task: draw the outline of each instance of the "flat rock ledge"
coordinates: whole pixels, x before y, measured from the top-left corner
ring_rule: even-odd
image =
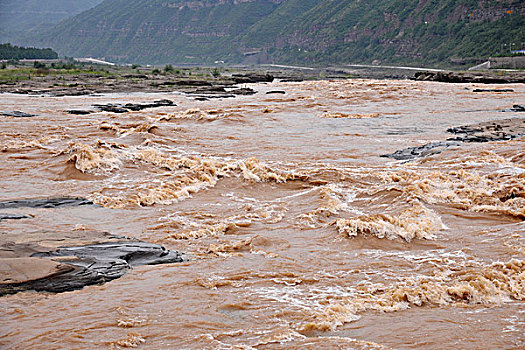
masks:
[[[177,106],[174,102],[170,100],[163,99],[161,100],[157,100],[152,103],[137,103],[115,104],[97,104],[92,106],[98,111],[90,110],[66,110],[67,113],[77,115],[87,115],[99,111],[117,113],[126,113],[132,111],[140,111],[144,109],[163,107],[168,107]]]
[[[21,208],[25,207],[30,208],[54,208],[68,206],[74,206],[93,205],[93,202],[83,198],[73,197],[59,197],[55,198],[30,199],[10,200],[0,201],[0,209],[6,209]]]
[[[3,116],[19,118],[28,118],[36,116],[35,114],[31,114],[20,111],[4,111],[0,113]]]
[[[525,136],[525,118],[514,118],[490,122],[486,122],[472,125],[449,128],[447,132],[454,134],[457,136],[449,138],[445,141],[430,143],[420,146],[403,149],[390,154],[381,155],[381,157],[392,158],[398,160],[409,160],[428,156],[440,153],[450,147],[458,147],[465,143],[480,143],[494,141],[504,141]]]
[[[451,83],[469,83],[492,84],[500,84],[521,83],[525,83],[525,74],[520,73],[514,74],[507,74],[499,75],[498,73],[488,72],[481,73],[465,72],[438,72],[423,71],[419,72],[416,72],[414,76],[414,80],[421,81],[429,81]]]
[[[16,244],[11,242],[0,246],[0,296],[25,291],[51,292],[56,293],[77,290],[89,285],[100,284],[116,279],[122,276],[135,266],[161,264],[176,263],[184,261],[182,255],[178,252],[168,250],[159,245],[133,240],[123,240],[114,236],[110,241],[85,245],[53,248],[29,243]]]
[[[41,231],[28,233],[16,230],[0,232],[0,296],[25,291],[52,292],[56,293],[80,289],[85,286],[104,283],[122,276],[135,266],[183,262],[182,253],[168,250],[161,246],[121,236],[116,236],[107,232],[83,230],[60,232]],[[0,201],[0,209],[14,210],[22,208],[35,208],[49,210],[58,210],[64,207],[89,206],[95,205],[87,199],[75,197],[59,197],[55,198],[20,199]],[[29,219],[33,218],[23,213],[0,213],[0,221],[7,220]]]
[[[4,220],[16,220],[30,218],[30,216],[19,214],[4,213],[0,213],[0,222]]]

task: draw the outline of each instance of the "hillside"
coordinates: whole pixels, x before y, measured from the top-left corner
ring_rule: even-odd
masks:
[[[62,22],[53,29],[26,44],[52,47],[67,56],[93,56],[119,62],[162,63],[212,63],[219,60],[227,62],[318,64],[355,62],[410,63],[426,63],[447,65],[452,61],[493,55],[515,43],[525,42],[524,31],[525,2],[518,0],[400,0],[378,1],[343,0],[335,1],[309,0],[214,0],[198,1],[176,0],[106,0],[98,6]]]
[[[439,1],[425,0],[386,1],[376,0],[362,1],[350,0],[334,1],[318,1],[306,11],[298,19],[287,22],[280,32],[280,42],[265,48],[272,58],[295,62],[370,62],[374,60],[391,63],[414,62],[412,63],[445,62],[455,58],[486,57],[500,51],[503,43],[520,43],[525,41],[523,29],[524,25],[525,3],[518,0],[481,1],[475,0],[443,0]],[[242,39],[247,45],[260,46],[261,37],[268,37],[272,35],[264,30],[269,27],[263,22],[256,31],[251,31]],[[290,0],[297,3],[301,0]]]
[[[255,1],[246,1],[210,0],[206,1],[128,0],[106,0],[100,5],[58,25],[54,30],[39,38],[38,44],[46,43],[67,55],[104,57],[110,60],[121,61],[155,62],[208,61],[227,56],[235,38],[272,12],[278,5],[278,1],[259,0]]]
[[[73,16],[97,5],[103,0],[48,0],[44,1],[38,0],[0,0],[0,43],[4,43],[10,41],[16,41],[21,38],[30,37],[45,29],[49,29],[63,19]]]

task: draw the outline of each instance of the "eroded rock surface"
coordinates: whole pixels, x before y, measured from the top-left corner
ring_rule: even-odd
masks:
[[[454,72],[435,72],[426,71],[415,73],[414,79],[420,81],[431,81],[451,83],[471,83],[494,84],[521,83],[525,82],[525,76],[521,74],[496,75],[496,73],[486,73]]]
[[[100,111],[118,113],[126,113],[130,111],[138,111],[149,108],[153,108],[169,106],[175,106],[174,102],[170,100],[158,100],[151,103],[142,103],[111,104],[97,104],[92,106]],[[86,111],[80,111],[83,112],[88,112]]]
[[[24,118],[32,117],[36,116],[35,114],[31,114],[19,111],[4,111],[0,113],[3,116],[13,117]]]
[[[481,123],[469,126],[461,126],[447,129],[448,132],[458,135],[457,137],[447,139],[450,141],[473,142],[482,142],[497,141],[510,140],[518,137],[525,136],[525,119],[517,118],[515,119],[508,119],[490,122]]]
[[[35,199],[28,199],[14,200],[0,201],[0,209],[17,208],[27,207],[32,208],[53,208],[67,206],[93,205],[93,202],[83,198],[67,197],[57,197],[59,198]]]
[[[58,293],[83,288],[84,286],[103,283],[124,276],[133,266],[182,262],[183,258],[180,253],[167,250],[163,247],[158,245],[114,236],[107,233],[93,232],[74,233],[70,236],[66,233],[50,233],[50,240],[46,241],[46,233],[42,233],[38,238],[21,243],[15,242],[9,242],[0,246],[0,272],[2,277],[0,281],[0,296],[30,290]],[[80,245],[78,243],[89,243]]]
[[[509,140],[519,137],[525,136],[525,118],[513,118],[490,122],[481,123],[473,125],[455,127],[447,129],[447,132],[457,135],[456,137],[446,139],[446,141],[430,143],[420,146],[403,149],[390,154],[380,156],[391,158],[398,160],[406,160],[424,157],[439,153],[452,146],[459,146],[463,143],[478,142],[502,141]]]
[[[6,213],[0,213],[0,221],[5,220],[15,220],[29,218],[29,216],[25,215],[14,214]]]
[[[477,93],[484,92],[488,92],[503,93],[514,92],[514,90],[512,89],[474,89],[473,92]]]
[[[405,149],[399,150],[391,154],[381,155],[381,157],[385,157],[392,158],[398,160],[406,160],[424,157],[440,153],[446,149],[451,146],[457,146],[461,144],[458,142],[433,142],[425,145],[414,147],[410,147]]]
[[[268,73],[264,74],[256,73],[247,73],[245,74],[234,74],[232,75],[232,79],[238,84],[250,83],[267,82],[271,82],[274,80],[274,76]]]

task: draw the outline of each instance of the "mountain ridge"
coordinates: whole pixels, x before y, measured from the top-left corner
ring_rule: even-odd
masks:
[[[53,47],[61,54],[71,56],[94,56],[118,62],[199,64],[223,61],[230,63],[286,63],[317,64],[359,62],[406,63],[441,63],[464,57],[484,57],[498,53],[507,44],[525,42],[523,31],[525,4],[518,0],[410,0],[370,1],[350,0],[332,1],[310,0],[217,0],[196,1],[165,0],[105,0],[97,6],[63,22],[27,44]]]
[[[29,37],[36,35],[40,32],[49,28],[61,21],[95,6],[104,0],[48,0],[44,1],[36,0],[0,0],[0,43],[10,41],[25,40]]]

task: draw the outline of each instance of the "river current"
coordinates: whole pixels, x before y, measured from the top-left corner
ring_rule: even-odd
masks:
[[[252,96],[201,101],[180,93],[138,93],[61,97],[0,94],[0,110],[19,110],[38,115],[31,118],[0,117],[0,200],[76,196],[90,199],[98,205],[57,209],[26,209],[32,219],[0,221],[0,231],[21,233],[96,230],[136,238],[185,253],[186,263],[137,267],[118,280],[58,294],[25,292],[0,298],[0,349],[91,349],[136,347],[140,349],[486,349],[515,349],[525,347],[525,139],[454,146],[441,153],[409,161],[396,161],[379,155],[452,137],[445,130],[450,127],[521,116],[518,112],[502,111],[525,101],[525,85],[504,85],[513,93],[473,92],[484,85],[382,80],[342,80],[247,85],[259,92]],[[146,102],[169,98],[177,105],[120,114],[101,112],[88,115],[67,115],[67,109],[90,109],[92,104]],[[266,94],[277,89],[287,92]]]

